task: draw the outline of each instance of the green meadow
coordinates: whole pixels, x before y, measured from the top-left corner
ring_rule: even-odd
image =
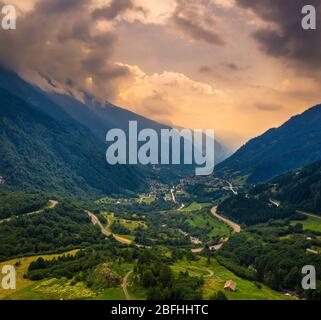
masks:
[[[202,289],[204,299],[208,299],[219,291],[224,291],[224,285],[226,281],[231,280],[235,281],[237,284],[236,292],[224,292],[229,300],[289,300],[290,298],[281,293],[275,291],[265,285],[252,282],[239,277],[218,263],[216,259],[211,259],[210,264],[208,264],[206,258],[202,258],[198,261],[192,261],[182,260],[174,264],[173,271],[177,273],[188,271],[191,276],[202,276],[204,280],[204,285]]]

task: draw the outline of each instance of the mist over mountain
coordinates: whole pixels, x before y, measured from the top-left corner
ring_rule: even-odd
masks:
[[[271,129],[262,135],[249,141],[234,154],[229,158],[217,166],[216,171],[217,175],[223,175],[233,177],[246,177],[247,183],[253,183],[266,181],[278,175],[294,169],[300,168],[321,159],[321,105],[317,105],[299,115],[295,116],[278,128]]]
[[[67,123],[72,119],[89,129],[99,139],[101,143],[105,143],[106,132],[111,129],[118,128],[124,130],[127,134],[129,121],[137,121],[139,131],[146,128],[153,129],[158,132],[162,129],[172,129],[168,126],[154,121],[122,108],[113,105],[107,102],[101,101],[93,96],[85,92],[83,101],[78,100],[74,96],[66,94],[62,94],[54,92],[46,92],[30,84],[24,80],[15,73],[9,70],[0,67],[0,88],[3,88],[16,95],[57,120],[67,122]],[[227,158],[229,151],[223,144],[215,140],[215,164],[219,163]],[[192,167],[186,169],[192,171]],[[175,165],[175,170],[178,168]]]

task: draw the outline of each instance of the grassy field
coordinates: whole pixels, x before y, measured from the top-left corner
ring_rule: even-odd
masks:
[[[117,222],[122,226],[127,229],[129,233],[139,228],[145,229],[145,231],[148,227],[144,221],[128,220],[120,218],[114,217],[116,216],[112,213],[105,212],[103,215],[106,219],[108,222],[104,227],[106,228],[105,229],[111,232],[111,227],[113,223]],[[134,241],[134,237],[130,235],[123,235],[113,234],[113,237],[118,241],[125,244],[130,244]]]
[[[138,203],[139,201],[139,203],[143,203],[149,205],[153,203],[156,199],[156,197],[155,196],[151,196],[143,194],[139,195]]]
[[[119,288],[111,288],[107,289],[101,294],[94,298],[96,299],[93,300],[126,300],[125,297],[124,293],[121,287],[117,287]]]
[[[235,281],[237,284],[237,288],[236,292],[225,292],[226,296],[231,300],[287,300],[290,298],[283,294],[275,291],[260,283],[260,288],[252,282],[241,278],[237,276],[224,267],[219,264],[215,259],[212,258],[209,266],[205,258],[201,258],[201,260],[192,262],[183,260],[176,263],[173,267],[173,272],[188,271],[191,276],[203,276],[205,283],[203,287],[203,298],[208,299],[215,293],[219,291],[224,291],[224,285],[226,281],[231,280]]]
[[[304,224],[303,225],[304,230],[309,230],[314,231],[321,232],[321,217],[316,217],[308,216],[306,220],[302,221],[294,221],[290,223],[293,225],[294,225],[298,223]]]
[[[34,286],[35,282],[27,279],[24,279],[24,275],[27,271],[30,263],[36,260],[40,257],[46,260],[52,260],[53,258],[68,254],[75,255],[79,250],[78,249],[60,254],[44,255],[38,256],[34,256],[28,257],[9,260],[10,261],[0,262],[0,270],[5,265],[15,265],[19,263],[16,268],[16,290],[3,290],[0,286],[0,300],[3,299],[11,298],[15,299],[17,296],[17,299],[21,298],[30,291],[30,286]],[[36,298],[37,294],[33,292],[32,298]]]
[[[61,279],[50,279],[41,281],[33,290],[36,294],[40,294],[43,299],[48,300],[80,300],[92,298],[96,297],[97,294],[86,286],[83,282],[79,282],[75,284],[70,283],[73,281],[63,278]]]
[[[134,279],[134,275],[133,273],[129,276],[128,283],[128,289],[129,295],[131,300],[145,300],[147,295],[146,290],[146,289],[135,283]]]
[[[192,211],[198,211],[206,207],[210,207],[212,205],[209,203],[201,203],[193,202],[192,204],[182,210],[183,211],[191,212]]]
[[[229,236],[231,232],[231,229],[224,223],[215,218],[209,214],[208,216],[194,214],[188,221],[190,225],[194,227],[198,227],[202,228],[210,226],[212,228],[211,232],[206,235],[210,238],[215,237],[217,236],[222,237],[224,237]]]
[[[107,231],[113,223],[117,221],[119,224],[130,231],[133,231],[139,228],[146,229],[148,228],[145,222],[144,221],[128,220],[120,218],[114,217],[116,216],[112,213],[106,213],[108,212],[102,214],[107,219],[108,223],[105,227],[106,227]]]

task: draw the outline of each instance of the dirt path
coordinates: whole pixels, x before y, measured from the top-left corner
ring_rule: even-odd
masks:
[[[236,223],[224,217],[217,214],[217,206],[216,206],[211,209],[211,211],[212,215],[218,219],[218,220],[222,221],[228,225],[233,229],[235,233],[240,233],[241,231],[241,226]]]
[[[205,277],[211,277],[211,279],[214,275],[214,272],[210,269],[208,268],[203,269],[206,270],[209,274]]]
[[[47,207],[36,211],[24,214],[17,216],[13,216],[9,218],[1,220],[0,219],[0,224],[7,222],[9,222],[14,218],[25,217],[32,216],[37,214],[42,213],[46,210],[44,209],[53,209],[60,203],[57,201],[53,200],[49,200]]]
[[[124,294],[126,298],[126,300],[130,300],[130,296],[128,292],[127,285],[128,287],[128,280],[129,276],[134,272],[132,271],[131,271],[127,273],[123,279],[122,282],[121,286],[123,290]]]

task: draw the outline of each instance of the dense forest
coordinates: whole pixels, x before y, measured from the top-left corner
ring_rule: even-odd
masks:
[[[278,199],[287,204],[294,206],[299,209],[313,212],[321,215],[321,161],[313,164],[300,170],[286,174],[271,181],[271,184],[277,186],[276,191],[274,194]]]
[[[314,245],[320,246],[320,240],[307,240],[307,237],[302,234],[302,230],[299,226],[293,227],[281,221],[282,222],[273,222],[257,227],[251,227],[246,231],[232,237],[223,247],[218,256],[219,262],[240,276],[255,281],[263,282],[275,290],[295,292],[306,298],[313,299],[321,299],[321,293],[320,288],[321,282],[321,256],[316,254],[309,254],[306,250]],[[317,279],[317,290],[302,290],[301,282],[302,278],[301,270],[304,265],[312,265],[316,267]],[[276,237],[286,234],[293,234],[287,239],[280,239]]]
[[[271,203],[261,201],[255,198],[240,194],[229,198],[223,201],[218,207],[218,213],[230,218],[235,221],[241,224],[252,225],[266,222],[272,219],[280,219],[292,217],[296,214],[293,211],[293,210],[281,208],[271,204]]]
[[[135,270],[139,283],[148,290],[148,300],[194,300],[201,299],[202,295],[200,291],[200,288],[203,283],[203,279],[189,276],[188,272],[182,272],[177,275],[175,275],[169,265],[163,261],[158,256],[154,254],[152,250],[147,250],[138,256],[137,265]]]
[[[4,192],[0,194],[0,220],[7,218],[11,216],[16,216],[36,211],[45,207],[48,203],[49,197],[45,195],[40,193],[36,194],[32,193],[14,192]]]
[[[85,212],[69,204],[63,203],[52,209],[48,209],[41,213],[31,216],[14,218],[9,222],[0,225],[0,261],[13,257],[24,255],[31,255],[50,252],[60,252],[79,247],[84,247],[92,244],[96,244],[104,241],[104,237],[100,233],[97,228],[92,225],[88,216]]]
[[[1,103],[0,114],[0,146],[1,156],[0,161],[1,175],[4,179],[7,186],[16,190],[42,192],[54,192],[64,195],[72,196],[77,195],[88,198],[106,194],[143,189],[145,185],[143,173],[139,174],[138,169],[125,166],[108,166],[105,157],[106,147],[91,132],[67,116],[63,121],[59,121],[38,110],[33,105],[0,88],[0,99]]]

